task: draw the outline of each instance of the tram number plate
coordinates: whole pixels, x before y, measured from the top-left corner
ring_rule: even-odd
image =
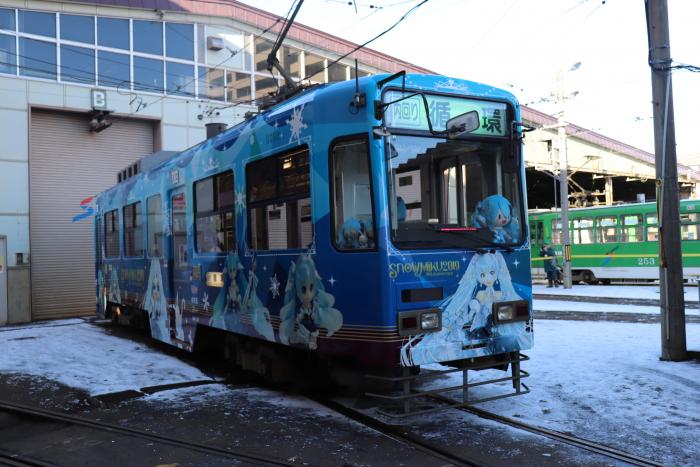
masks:
[[[638,266],[655,266],[656,264],[656,259],[652,257],[645,257],[643,258],[638,258]]]

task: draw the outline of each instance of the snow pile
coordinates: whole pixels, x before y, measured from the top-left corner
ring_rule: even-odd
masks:
[[[41,326],[14,327],[3,328],[0,334],[0,372],[40,376],[86,391],[92,395],[96,395],[127,390],[137,390],[143,387],[197,380],[210,380],[207,376],[184,362],[151,349],[140,343],[106,334],[103,329],[80,320],[67,320]]]

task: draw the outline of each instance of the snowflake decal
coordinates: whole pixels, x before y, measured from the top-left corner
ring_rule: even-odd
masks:
[[[460,91],[469,91],[468,87],[464,84],[458,83],[453,79],[449,79],[447,80],[436,83],[436,87]]]
[[[208,294],[205,291],[204,293],[202,303],[204,310],[204,312],[207,312],[210,306]]]
[[[273,300],[274,299],[280,295],[279,290],[281,284],[280,283],[276,276],[276,274],[274,274],[270,279],[270,285],[269,289],[272,295]]]
[[[245,190],[241,190],[236,192],[236,196],[235,201],[237,209],[238,207],[239,212],[244,208],[245,208]]]
[[[290,135],[289,143],[292,143],[295,138],[299,142],[302,130],[309,127],[307,124],[303,122],[303,118],[302,114],[304,109],[305,104],[298,108],[294,108],[292,115],[290,119],[286,120],[286,122],[290,127],[291,134]]]

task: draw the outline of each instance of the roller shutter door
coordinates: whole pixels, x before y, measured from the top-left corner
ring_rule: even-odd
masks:
[[[88,114],[68,113],[33,109],[31,115],[30,152],[29,168],[30,176],[30,237],[32,312],[33,320],[86,315],[95,312],[95,294],[93,232],[93,217],[72,223],[74,216],[81,213],[80,201],[97,194],[116,183],[117,172],[141,157],[153,152],[154,126],[152,122],[112,118],[113,125],[100,133],[88,132]]]

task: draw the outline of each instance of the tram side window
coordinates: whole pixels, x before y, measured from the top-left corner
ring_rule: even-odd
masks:
[[[199,253],[221,253],[235,250],[235,232],[234,187],[233,172],[227,171],[194,183],[195,196],[196,250]]]
[[[594,225],[593,218],[577,218],[572,221],[573,225],[573,244],[594,244]]]
[[[631,215],[622,215],[621,240],[622,242],[631,243],[643,241],[643,235],[642,214],[635,214]]]
[[[132,204],[128,205],[123,208],[124,214],[124,245],[126,257],[138,257],[143,256],[143,238],[142,221],[141,202],[137,202]]]
[[[654,212],[654,214],[647,214],[646,220],[647,228],[646,226],[647,241],[658,241],[658,227],[657,216]]]
[[[681,223],[681,240],[698,240],[698,233],[700,226],[699,227],[700,220],[697,213],[681,213],[680,217]]]
[[[105,214],[105,257],[110,258],[114,258],[119,256],[120,252],[119,238],[120,234],[119,219],[119,214],[118,210],[113,210]]]
[[[304,147],[250,163],[246,167],[246,179],[248,222],[248,241],[252,249],[257,250],[292,249],[309,247],[312,242],[312,215],[310,191],[310,165],[308,148]]]
[[[370,180],[369,155],[366,138],[339,142],[332,149],[332,183],[334,228],[332,233],[335,246],[342,250],[353,250],[375,248],[375,231]]]
[[[597,239],[598,243],[618,243],[618,236],[617,227],[618,221],[617,217],[597,217]]]
[[[147,227],[148,249],[148,255],[151,257],[163,257],[163,242],[162,209],[162,201],[160,195],[155,195],[147,198]]]
[[[552,219],[552,237],[551,242],[554,244],[562,244],[562,238],[561,219]]]

